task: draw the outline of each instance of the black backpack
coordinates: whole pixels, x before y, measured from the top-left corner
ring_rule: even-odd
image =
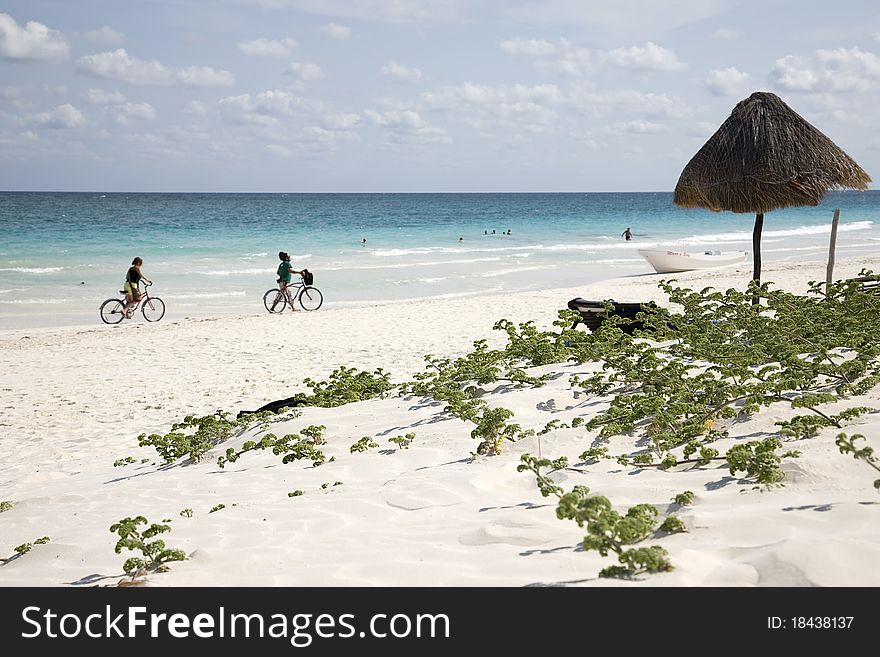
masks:
[[[313,274],[307,269],[302,269],[302,275],[305,285],[312,285],[314,278]]]

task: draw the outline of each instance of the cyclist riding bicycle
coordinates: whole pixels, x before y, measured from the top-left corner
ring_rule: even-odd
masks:
[[[126,303],[122,311],[125,317],[130,317],[129,313],[134,310],[141,298],[141,293],[139,287],[139,282],[143,280],[152,285],[152,281],[144,276],[141,270],[141,266],[143,262],[140,257],[135,257],[132,262],[132,266],[128,270],[126,275],[123,289],[125,293]]]
[[[287,289],[291,282],[292,278],[292,274],[302,275],[302,271],[294,270],[290,262],[290,256],[285,252],[281,251],[278,255],[281,262],[277,270],[278,279],[277,280],[281,289],[289,299],[289,295]],[[291,308],[295,310],[295,309],[291,300]]]

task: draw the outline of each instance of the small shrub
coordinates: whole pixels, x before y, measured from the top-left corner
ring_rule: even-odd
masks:
[[[119,537],[114,550],[118,554],[124,549],[141,552],[141,557],[132,557],[126,560],[123,566],[123,571],[133,577],[141,571],[151,571],[164,572],[168,569],[167,562],[186,560],[186,556],[183,550],[166,548],[165,542],[160,539],[148,541],[162,533],[170,532],[171,528],[166,524],[151,524],[142,532],[138,529],[138,525],[148,525],[147,519],[141,515],[133,518],[127,517],[110,526],[110,533],[116,533]]]

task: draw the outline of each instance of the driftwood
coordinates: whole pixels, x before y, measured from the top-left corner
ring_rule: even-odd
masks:
[[[270,411],[277,414],[282,408],[289,408],[307,404],[306,400],[304,395],[300,394],[300,395],[270,402],[262,406],[258,409],[254,411],[241,410],[237,415],[237,419],[248,414],[253,414],[265,411]]]

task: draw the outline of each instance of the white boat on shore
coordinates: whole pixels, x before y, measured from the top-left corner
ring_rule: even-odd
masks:
[[[638,253],[650,263],[657,273],[671,273],[719,267],[741,263],[747,259],[748,252],[739,251],[731,252],[707,251],[700,253],[639,249]]]

